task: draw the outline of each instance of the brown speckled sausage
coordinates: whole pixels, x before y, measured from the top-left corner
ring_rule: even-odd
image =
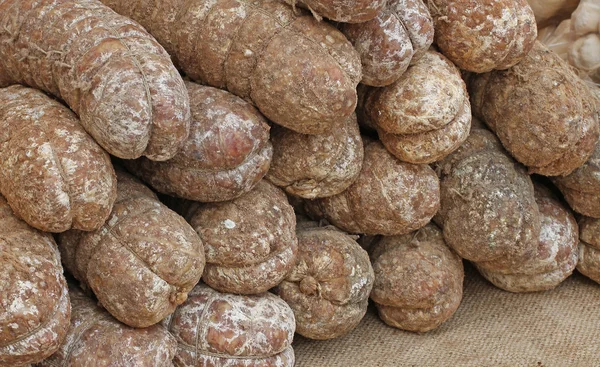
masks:
[[[354,113],[346,122],[342,128],[332,134],[314,135],[299,134],[281,127],[274,126],[271,136],[274,151],[272,164],[266,178],[276,185],[283,188],[287,193],[304,198],[311,199],[336,195],[343,191],[351,185],[359,175],[364,156],[364,150],[356,117]]]
[[[309,9],[317,17],[321,16],[337,22],[356,23],[366,22],[374,18],[383,9],[386,4],[386,0],[284,0],[293,6],[298,5]]]
[[[409,331],[424,332],[434,329],[451,317],[459,306],[462,299],[464,273],[462,261],[444,242],[441,230],[433,224],[429,224],[415,232],[400,236],[381,237],[371,248],[375,281],[370,298],[375,302],[382,320],[392,326]]]
[[[535,198],[540,212],[541,228],[537,251],[527,255],[518,267],[510,267],[487,270],[483,267],[478,267],[481,274],[496,286],[505,290],[515,292],[527,292],[542,291],[554,288],[569,276],[574,270],[578,261],[579,230],[573,214],[544,187],[536,184],[535,189]]]
[[[467,139],[471,121],[471,110],[467,89],[458,69],[442,55],[434,51],[427,51],[397,82],[382,88],[372,88],[366,91],[364,110],[367,119],[377,131],[384,146],[398,159],[415,164],[435,162],[443,158],[458,148]]]
[[[178,367],[224,366],[231,367],[293,367],[295,360],[294,352],[291,345],[295,329],[295,321],[293,312],[285,302],[278,297],[270,293],[248,296],[221,293],[201,283],[191,291],[188,300],[163,322],[178,341],[178,348],[174,363]]]
[[[319,134],[331,132],[345,121],[354,111],[357,99],[355,88],[362,77],[359,55],[342,33],[326,22],[319,22],[304,11],[295,11],[281,0],[169,0],[160,2],[108,0],[102,1],[120,13],[138,21],[149,30],[169,52],[190,78],[201,83],[223,89],[253,102],[262,113],[272,121],[300,133]]]
[[[242,294],[255,294],[267,291],[281,282],[296,262],[297,248],[297,239],[295,233],[296,222],[293,209],[288,202],[284,192],[266,180],[262,180],[252,191],[232,201],[220,203],[213,203],[190,207],[185,215],[204,243],[207,263],[203,276],[203,281],[212,287],[221,291]]]
[[[183,82],[165,50],[138,24],[118,14],[96,0],[42,0],[36,1],[0,0],[0,87],[18,83],[46,91],[64,100],[79,117],[84,128],[102,147],[115,156],[131,159],[144,155],[153,160],[164,160],[173,156],[186,138],[189,130],[189,101]]]
[[[554,178],[554,182],[563,194],[566,200],[574,211],[593,218],[600,218],[600,144],[596,144],[593,152],[589,159],[581,166],[568,175]]]
[[[0,195],[0,290],[0,308],[1,312],[0,323],[0,366],[19,366],[38,362],[54,353],[60,346],[68,330],[71,307],[69,302],[68,291],[61,264],[60,254],[52,236],[32,228],[14,216],[6,200]]]
[[[530,172],[550,176],[567,175],[582,165],[592,154],[599,132],[598,121],[595,109],[595,101],[588,88],[584,83],[562,59],[537,41],[531,52],[519,63],[508,70],[473,76],[470,83],[471,99],[474,115],[482,119],[497,135],[504,146],[514,158],[528,167]]]
[[[537,28],[533,12],[526,0],[431,0],[427,2],[435,25],[435,41],[442,53],[461,69],[479,73],[488,72],[495,69],[506,69],[516,64],[525,57],[533,46],[537,36]]]
[[[69,293],[72,309],[70,327],[65,340],[58,351],[49,358],[35,365],[38,367],[60,367],[65,366],[76,367],[99,366],[124,367],[171,367],[177,348],[177,340],[161,325],[155,325],[145,328],[133,328],[120,323],[104,310],[99,307],[77,287],[69,286]]]
[[[537,251],[540,235],[540,213],[535,201],[533,184],[523,167],[508,156],[497,139],[490,131],[482,129],[472,129],[471,133],[464,144],[453,153],[437,164],[441,185],[441,206],[435,222],[442,226],[446,243],[462,257],[472,261],[489,270],[504,269],[518,270],[525,258],[530,258]]]
[[[307,209],[313,218],[324,218],[337,227],[349,233],[378,234],[391,235],[408,233],[427,224],[439,209],[439,181],[434,171],[427,165],[417,165],[399,161],[388,152],[380,142],[364,138],[365,154],[361,172],[355,182],[347,189],[338,195],[307,201]]]
[[[320,228],[316,222],[299,222],[297,231],[299,252],[296,264],[284,281],[275,288],[275,293],[288,303],[294,312],[296,320],[296,332],[306,337],[321,340],[336,338],[354,329],[362,319],[366,312],[374,277],[368,254],[360,246],[353,237],[330,226]]]
[[[125,161],[125,166],[132,172],[137,175],[159,192],[191,200],[203,202],[214,202],[231,200],[251,190],[265,175],[269,168],[273,151],[269,138],[269,126],[263,116],[251,105],[240,98],[225,91],[210,87],[203,86],[190,82],[186,82],[190,98],[192,119],[189,137],[175,157],[165,162],[152,161],[146,158]]]
[[[66,107],[37,90],[16,85],[0,90],[0,190],[18,216],[34,227],[47,232],[62,232],[71,228],[90,231],[97,229],[102,225],[109,215],[116,197],[116,177],[109,157],[84,130],[74,114]]]
[[[145,327],[158,323],[186,299],[188,293],[200,279],[204,266],[204,252],[201,240],[184,219],[160,203],[152,191],[128,174],[117,170],[117,199],[112,212],[105,224],[98,230],[91,232],[72,230],[60,234],[58,240],[64,265],[83,286],[91,288],[102,306],[121,322],[134,327]]]
[[[341,25],[340,29],[349,39],[360,54],[363,74],[362,83],[371,86],[386,86],[398,80],[410,65],[418,61],[432,44],[434,36],[433,22],[428,9],[422,0],[389,0],[385,9],[379,13],[377,17],[365,23]]]
[[[589,217],[583,217],[579,220],[580,236],[580,242],[578,247],[579,261],[577,265],[577,270],[581,273],[598,283],[600,283],[600,220]]]

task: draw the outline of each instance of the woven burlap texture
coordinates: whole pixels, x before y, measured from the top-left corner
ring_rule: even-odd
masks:
[[[312,341],[296,335],[294,345],[297,358],[297,367],[364,367],[431,366],[556,367],[587,367],[600,366],[600,285],[576,273],[552,291],[524,294],[513,294],[496,288],[486,281],[471,267],[467,267],[463,300],[459,309],[451,319],[434,331],[420,335],[391,328],[380,321],[372,304],[359,327],[349,334],[337,339],[328,341]]]

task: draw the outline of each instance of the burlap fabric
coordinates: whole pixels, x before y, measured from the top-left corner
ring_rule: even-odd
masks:
[[[402,331],[389,327],[379,320],[375,308],[371,307],[359,327],[346,336],[330,341],[312,341],[296,335],[294,346],[297,358],[297,367],[363,367],[422,366],[450,366],[565,367],[576,366],[587,367],[600,366],[600,286],[579,274],[574,274],[557,288],[546,292],[530,294],[513,294],[496,288],[486,281],[473,269],[468,266],[465,282],[464,299],[459,309],[452,318],[438,329],[422,335]]]

